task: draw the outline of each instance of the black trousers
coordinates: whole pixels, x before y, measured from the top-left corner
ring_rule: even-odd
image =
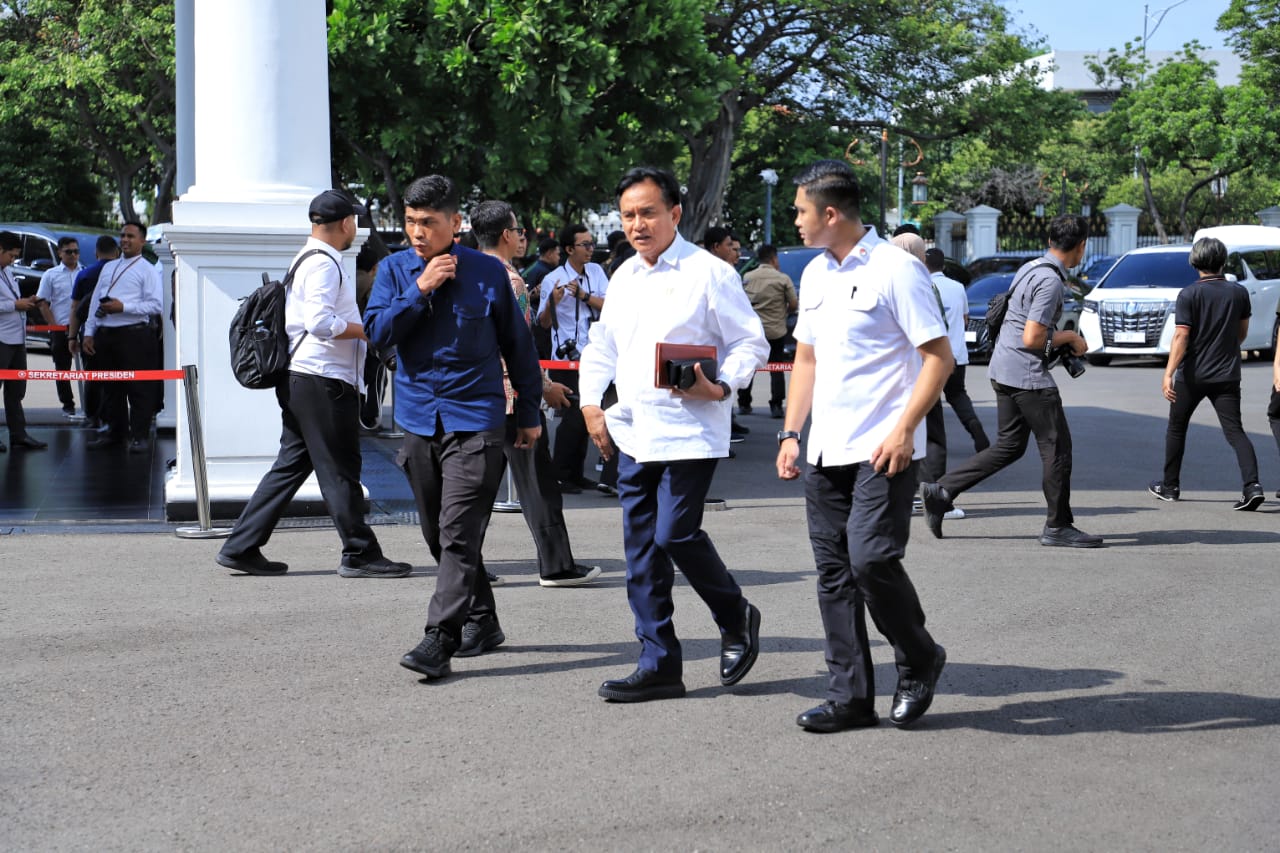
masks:
[[[561,481],[574,482],[583,477],[589,438],[581,410],[581,399],[576,399],[579,392],[579,375],[577,371],[549,371],[550,379],[568,386],[575,396],[569,408],[560,410],[556,434],[553,458],[556,478]],[[611,486],[617,484],[618,457],[615,453],[605,464],[599,481]],[[607,390],[601,404],[605,409],[617,401],[616,388],[612,383]]]
[[[549,449],[545,417],[542,421],[543,432],[532,450],[515,448],[517,429],[515,415],[507,415],[501,468],[509,468],[520,501],[521,513],[535,542],[540,576],[546,577],[574,570],[575,563],[563,514],[563,501],[557,482]]]
[[[971,399],[967,392],[965,375],[967,365],[957,365],[944,385],[943,394],[947,402],[951,407],[974,442],[975,452],[980,452],[991,445],[981,422],[977,415]]]
[[[70,370],[72,362],[72,358],[68,345],[68,337],[66,332],[53,331],[49,333],[51,354],[55,370]],[[75,412],[75,401],[71,382],[67,380],[57,380],[55,384],[58,397],[63,409]]]
[[[1176,379],[1174,385],[1176,401],[1170,404],[1169,419],[1167,430],[1163,482],[1168,487],[1180,487],[1180,473],[1185,447],[1187,429],[1192,415],[1199,404],[1207,398],[1214,408],[1226,440],[1235,452],[1244,487],[1259,482],[1257,458],[1253,447],[1242,426],[1239,382],[1189,383],[1182,379]]]
[[[781,372],[770,371],[770,406],[781,406],[785,398],[785,374]],[[781,338],[767,340],[770,348],[768,359],[771,363],[782,362],[786,360],[785,352],[786,336]],[[738,391],[738,402],[740,406],[750,407],[752,403],[752,382]]]
[[[502,472],[503,428],[474,432],[440,433],[433,438],[407,433],[396,461],[408,478],[418,510],[422,535],[439,566],[435,590],[428,607],[426,628],[438,627],[459,642],[464,622],[496,614],[495,600],[482,564],[481,548]]]
[[[296,492],[314,470],[323,497],[343,545],[343,560],[368,561],[383,556],[374,532],[364,520],[364,498],[360,483],[362,463],[357,422],[358,396],[356,387],[340,380],[290,372],[287,382],[275,389],[283,418],[280,448],[275,463],[259,483],[221,550],[224,555],[237,557],[265,546]]]
[[[1275,390],[1273,385],[1270,397],[1267,413],[1271,429],[1277,445],[1277,450],[1280,451],[1280,391]]]
[[[23,380],[7,380],[0,380],[3,390],[3,402],[7,426],[11,441],[21,440],[27,435],[25,415],[22,403],[25,396],[27,382]],[[0,342],[0,370],[25,370],[27,365],[25,344],[8,344]]]
[[[991,381],[997,399],[998,432],[995,444],[975,455],[936,481],[954,498],[1021,458],[1027,449],[1030,436],[1034,433],[1043,464],[1042,486],[1047,505],[1047,526],[1056,528],[1072,524],[1074,519],[1070,506],[1070,479],[1072,464],[1071,438],[1058,388],[1020,389]]]
[[[838,703],[856,703],[869,707],[875,699],[874,677],[864,612],[864,603],[879,631],[892,644],[901,677],[923,676],[935,662],[936,644],[925,627],[925,616],[915,590],[901,562],[909,536],[912,500],[918,484],[916,463],[890,479],[867,463],[842,466],[810,466],[805,473],[806,512],[810,539],[819,576],[817,584],[818,603],[824,629],[828,676],[827,698]]]
[[[162,393],[162,383],[157,381],[111,381],[106,383],[103,392],[103,408],[105,420],[110,425],[110,435],[122,439],[130,436],[136,440],[146,439]],[[148,323],[140,323],[132,326],[118,327],[99,327],[94,337],[95,347],[95,370],[154,370],[158,357],[158,338]]]
[[[944,411],[941,399],[939,399],[926,415],[926,455],[923,462],[922,472],[926,482],[936,482],[946,473],[947,451]]]

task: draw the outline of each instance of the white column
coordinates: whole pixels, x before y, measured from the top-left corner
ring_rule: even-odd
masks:
[[[960,214],[950,210],[945,210],[935,214],[932,218],[934,230],[935,247],[941,250],[948,257],[953,257],[953,229],[956,224],[963,222],[965,218]]]
[[[1003,213],[999,210],[986,205],[979,205],[965,212],[967,232],[966,241],[966,261],[998,253],[998,219]]]
[[[1280,227],[1280,206],[1272,206],[1256,212],[1259,219],[1260,224],[1264,226],[1276,227]]]
[[[1107,245],[1107,254],[1115,256],[1119,256],[1137,247],[1138,239],[1138,221],[1142,209],[1122,203],[1103,211],[1108,224]]]
[[[177,365],[197,365],[209,485],[215,517],[235,516],[279,451],[280,415],[274,392],[242,389],[230,372],[228,330],[240,300],[261,285],[263,271],[280,278],[311,231],[306,212],[311,198],[331,185],[329,138],[326,28],[323,3],[318,0],[194,0],[195,182],[174,206],[174,225],[166,231],[177,267]],[[166,485],[166,509],[170,519],[194,519],[194,479],[185,394],[177,394],[177,464]],[[313,476],[297,495],[298,504],[320,505],[319,491]],[[356,245],[346,255],[346,267],[353,282]]]

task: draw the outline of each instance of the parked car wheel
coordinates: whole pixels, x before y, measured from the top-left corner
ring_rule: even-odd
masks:
[[[1097,366],[1106,366],[1111,363],[1112,357],[1108,355],[1086,355],[1086,359],[1089,364]]]

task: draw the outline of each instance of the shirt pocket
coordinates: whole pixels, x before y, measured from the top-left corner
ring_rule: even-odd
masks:
[[[450,350],[457,361],[480,361],[492,356],[496,349],[496,338],[490,318],[490,304],[457,304],[453,306],[454,331],[455,337]]]
[[[845,334],[850,345],[856,348],[869,338],[876,335],[879,318],[879,295],[876,290],[868,288],[860,288],[851,294],[841,313]]]

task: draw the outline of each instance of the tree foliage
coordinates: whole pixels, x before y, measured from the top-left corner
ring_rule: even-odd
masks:
[[[174,131],[174,59],[173,4],[169,0],[17,0],[0,3],[0,126],[25,115],[38,130],[76,143],[93,156],[97,171],[108,178],[124,218],[135,218],[134,195],[158,188],[154,217],[167,220],[175,168]]]
[[[669,163],[677,152],[677,128],[700,120],[732,67],[708,52],[699,35],[705,4],[702,0],[601,0],[586,7],[544,0],[335,0],[329,20],[333,122],[338,169],[355,183],[384,188],[397,215],[401,185],[415,176],[437,171],[452,176],[474,196],[505,198],[526,211],[562,206],[564,214],[609,197],[624,167],[643,161]]]

